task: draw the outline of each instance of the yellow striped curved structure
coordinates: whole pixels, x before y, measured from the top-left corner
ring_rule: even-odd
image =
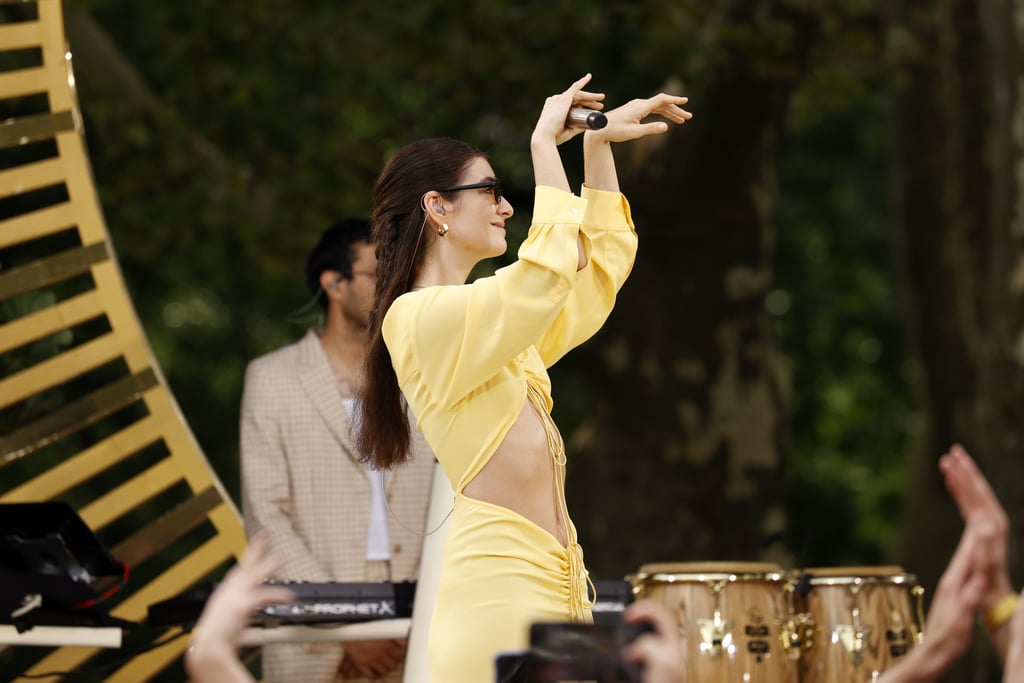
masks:
[[[0,502],[67,500],[117,557],[132,567],[132,578],[112,602],[111,614],[132,621],[143,621],[148,605],[172,596],[221,571],[246,547],[241,518],[191,434],[157,365],[125,287],[99,205],[86,152],[60,0],[8,2],[0,22],[0,255]],[[84,647],[24,648],[0,653],[0,668],[23,662],[23,674],[90,669],[108,658],[105,672],[94,680],[136,682],[173,673],[187,640],[183,638],[120,664],[114,654]]]

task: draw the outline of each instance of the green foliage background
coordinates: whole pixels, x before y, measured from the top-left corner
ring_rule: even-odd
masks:
[[[307,249],[335,216],[368,213],[371,181],[391,150],[417,137],[440,134],[466,138],[489,152],[518,210],[510,236],[522,238],[528,225],[532,183],[526,142],[542,99],[589,70],[612,104],[669,87],[689,93],[727,53],[741,52],[766,73],[783,67],[774,58],[792,38],[784,13],[800,11],[818,23],[812,63],[791,103],[785,141],[777,172],[781,198],[776,220],[776,287],[765,302],[775,319],[791,373],[791,441],[787,457],[788,542],[799,561],[811,565],[879,563],[891,558],[907,461],[920,432],[917,367],[906,329],[906,307],[894,183],[892,92],[899,84],[892,35],[883,30],[876,1],[752,3],[748,24],[725,24],[718,4],[692,1],[532,2],[297,2],[293,0],[200,0],[182,3],[142,3],[131,0],[67,0],[68,21],[92,161],[108,223],[138,312],[186,417],[220,475],[237,499],[237,416],[245,362],[302,335],[286,318],[307,299],[300,273]],[[555,375],[557,417],[568,434],[586,402],[583,379]],[[717,116],[693,100],[694,122],[674,135],[698,135],[700,118]],[[564,155],[578,179],[577,149]],[[664,179],[666,202],[672,199],[672,178]]]

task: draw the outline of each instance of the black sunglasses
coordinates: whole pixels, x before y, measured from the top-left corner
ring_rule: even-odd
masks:
[[[452,192],[465,190],[489,188],[494,198],[495,204],[500,204],[503,196],[501,182],[497,179],[492,180],[446,188],[437,191],[443,193]]]

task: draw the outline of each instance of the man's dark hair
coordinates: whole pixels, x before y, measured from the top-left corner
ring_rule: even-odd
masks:
[[[311,293],[318,293],[320,286],[320,276],[326,270],[338,271],[343,279],[350,279],[352,275],[352,266],[355,255],[354,247],[359,243],[369,243],[371,236],[370,224],[367,219],[355,218],[346,218],[337,221],[324,231],[307,259],[305,273],[307,285]],[[318,297],[322,305],[326,303],[324,297]]]

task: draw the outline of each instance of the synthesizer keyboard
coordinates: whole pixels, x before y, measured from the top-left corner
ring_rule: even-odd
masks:
[[[297,599],[292,603],[268,605],[257,612],[252,620],[255,625],[271,626],[287,624],[336,623],[351,623],[381,619],[411,618],[416,582],[341,583],[275,582],[267,585],[279,585],[293,592]]]
[[[385,619],[411,618],[416,586],[415,581],[362,583],[287,581],[271,581],[266,584],[280,586],[290,590],[296,597],[295,602],[266,606],[254,614],[250,624],[254,626],[298,625],[323,623],[343,624]],[[204,584],[162,602],[149,606],[147,623],[156,626],[191,626],[197,621],[207,599],[217,584]],[[596,581],[597,599],[592,609],[596,623],[617,623],[622,611],[633,599],[632,587],[627,581]]]
[[[285,587],[296,595],[293,603],[269,605],[255,613],[251,621],[253,626],[271,626],[291,624],[335,623],[339,624],[410,617],[415,594],[415,582],[340,583],[333,582],[275,581],[266,584]],[[156,626],[191,626],[197,621],[208,598],[216,588],[216,584],[207,583],[158,603],[149,605],[147,623]]]

